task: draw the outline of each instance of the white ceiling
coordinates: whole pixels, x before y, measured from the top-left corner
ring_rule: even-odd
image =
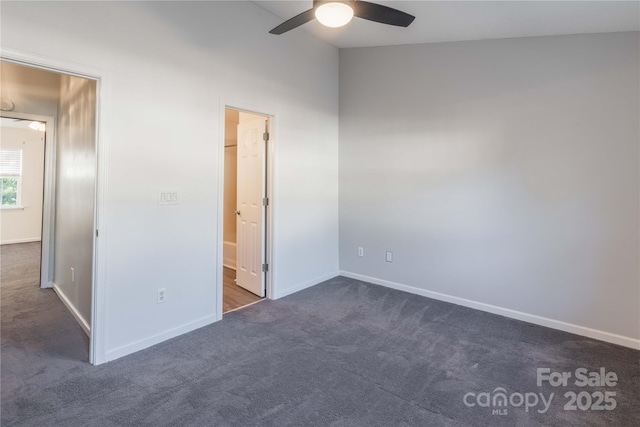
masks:
[[[295,37],[296,31],[307,31],[339,48],[440,42],[554,35],[630,31],[640,31],[640,1],[426,1],[371,1],[399,9],[417,17],[409,28],[400,28],[371,22],[356,18],[344,28],[330,29],[322,26],[315,20],[279,37]],[[282,22],[312,7],[312,0],[293,1],[255,1],[258,5],[280,18]]]
[[[7,99],[14,103],[14,111],[29,111],[35,114],[49,115],[57,109],[60,87],[60,74],[40,69],[28,67],[3,61],[0,61],[0,91],[2,99]]]

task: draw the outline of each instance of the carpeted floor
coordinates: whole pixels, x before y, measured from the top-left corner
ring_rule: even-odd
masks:
[[[226,315],[223,321],[96,368],[87,363],[87,339],[50,290],[42,291],[27,283],[22,290],[2,288],[2,425],[43,426],[480,426],[484,425],[635,426],[640,418],[640,352],[349,279],[339,277],[277,301],[266,301]],[[541,414],[535,408],[507,407],[508,415],[491,415],[491,407],[467,407],[462,401],[466,393],[493,392],[499,386],[511,393],[555,393],[548,412]],[[537,387],[535,369],[539,367],[572,372],[581,367],[614,371],[620,379],[615,387]],[[612,411],[564,410],[566,391],[615,391],[617,407]]]

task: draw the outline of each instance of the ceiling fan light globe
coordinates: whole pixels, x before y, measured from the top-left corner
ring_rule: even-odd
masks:
[[[342,27],[351,21],[354,15],[354,11],[352,7],[347,4],[340,2],[332,2],[328,3],[324,3],[317,7],[315,11],[315,18],[323,25],[332,28]]]

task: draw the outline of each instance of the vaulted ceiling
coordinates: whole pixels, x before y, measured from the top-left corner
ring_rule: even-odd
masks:
[[[273,37],[295,37],[296,31],[307,31],[340,48],[489,39],[554,35],[630,31],[640,31],[640,2],[636,1],[376,1],[372,1],[402,10],[416,16],[414,23],[407,29],[378,24],[356,18],[345,27],[336,29],[326,28],[314,20],[286,34]],[[259,5],[284,21],[312,7],[312,0],[297,1],[255,1]]]

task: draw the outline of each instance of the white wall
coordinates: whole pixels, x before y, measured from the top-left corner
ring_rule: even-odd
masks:
[[[79,315],[81,324],[91,326],[94,217],[94,202],[96,171],[96,81],[64,75],[61,76],[56,151],[55,241],[55,258],[54,281],[56,289],[71,306],[71,310]]]
[[[275,249],[272,259],[274,279],[279,295],[310,285],[338,272],[338,182],[337,178],[338,106],[338,50],[301,31],[292,36],[272,36],[267,32],[282,20],[249,2],[9,2],[2,5],[1,47],[34,53],[107,70],[111,79],[109,106],[107,193],[104,222],[108,249],[106,255],[106,358],[118,357],[216,319],[216,281],[217,233],[218,173],[221,139],[219,119],[221,102],[257,106],[276,113],[276,169],[274,197]],[[158,206],[158,190],[169,187],[179,191],[180,205]],[[167,303],[157,304],[157,288],[167,288]]]
[[[592,333],[585,328],[599,330],[594,336],[636,346],[640,337],[639,218],[639,33],[549,37],[340,50],[340,269],[405,286],[415,292],[431,291],[576,325],[580,333]],[[384,262],[385,250],[394,251],[394,263]],[[357,257],[357,246],[364,246],[365,257]]]
[[[45,145],[44,132],[29,129],[1,126],[0,145],[1,149],[22,150],[21,204],[24,209],[0,209],[0,244],[17,243],[41,240],[43,191],[44,161],[44,151]]]

